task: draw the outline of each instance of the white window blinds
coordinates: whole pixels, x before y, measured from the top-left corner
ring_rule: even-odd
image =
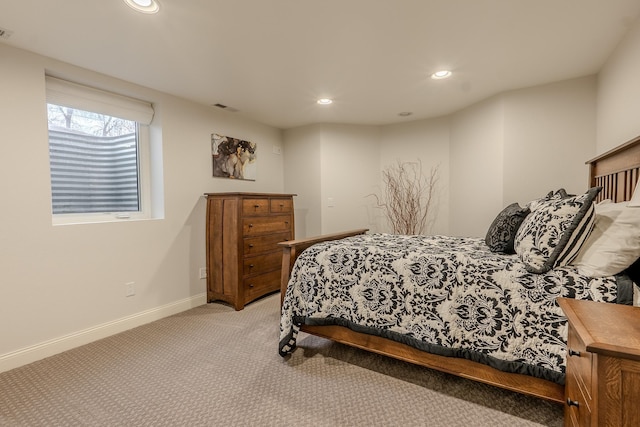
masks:
[[[128,120],[134,121],[140,124],[149,125],[153,119],[154,111],[151,103],[120,95],[89,87],[67,81],[46,75],[46,94],[48,103],[99,113]]]

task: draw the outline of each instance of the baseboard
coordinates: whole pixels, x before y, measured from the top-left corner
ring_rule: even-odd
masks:
[[[151,322],[201,305],[206,304],[206,292],[191,297],[141,312],[93,327],[44,342],[9,353],[0,356],[0,372],[7,371],[74,348]]]

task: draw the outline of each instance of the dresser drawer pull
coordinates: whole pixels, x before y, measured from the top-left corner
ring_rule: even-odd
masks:
[[[572,406],[579,407],[579,402],[577,401],[572,400],[569,398],[567,398],[567,402],[565,403],[569,406]]]
[[[254,244],[249,244],[248,246],[249,248],[253,248],[254,246]]]
[[[575,356],[580,357],[580,354],[582,354],[578,351],[572,350],[574,349],[569,349],[569,356]]]
[[[261,207],[260,206],[259,204],[255,204],[254,207],[256,210]]]
[[[254,268],[254,264],[250,264],[249,266],[250,270],[252,268]]]
[[[251,222],[248,226],[249,228],[253,228],[253,224]]]
[[[249,284],[249,288],[253,288],[254,286],[254,284]]]

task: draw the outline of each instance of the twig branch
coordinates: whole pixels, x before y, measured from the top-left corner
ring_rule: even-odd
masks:
[[[382,208],[389,223],[396,234],[422,234],[426,229],[438,179],[438,167],[433,167],[428,177],[424,177],[421,160],[417,162],[404,162],[398,161],[396,165],[387,167],[382,173],[383,189],[382,195],[370,194],[376,198],[377,207]]]

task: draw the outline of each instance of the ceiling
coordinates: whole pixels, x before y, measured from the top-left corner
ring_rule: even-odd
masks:
[[[121,0],[0,0],[0,28],[12,33],[1,42],[207,105],[221,103],[239,111],[233,113],[282,129],[315,123],[340,123],[382,125],[446,115],[503,91],[596,74],[640,13],[638,0],[203,0],[160,0],[160,10],[155,16],[135,12]],[[440,69],[451,69],[453,76],[445,80],[431,80],[428,75]],[[325,107],[315,103],[321,97],[333,98],[334,104]],[[412,112],[410,116],[400,117],[399,112]]]

